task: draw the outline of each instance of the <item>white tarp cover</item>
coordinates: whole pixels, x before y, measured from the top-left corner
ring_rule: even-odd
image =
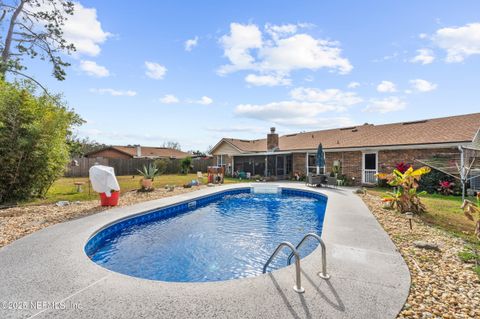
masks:
[[[107,197],[111,197],[111,190],[119,191],[120,189],[119,185],[114,172],[114,168],[112,167],[100,165],[93,165],[89,170],[89,177],[93,188],[95,192],[101,193],[105,193]]]

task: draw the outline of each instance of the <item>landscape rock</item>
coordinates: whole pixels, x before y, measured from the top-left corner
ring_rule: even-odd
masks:
[[[58,207],[64,207],[70,205],[70,202],[68,201],[59,201],[54,204]]]
[[[411,221],[415,224],[411,231],[403,215],[393,210],[382,209],[381,197],[368,193],[360,198],[362,198],[379,222],[390,236],[405,260],[410,270],[412,282],[409,295],[403,309],[396,318],[449,318],[453,319],[462,318],[480,318],[480,278],[459,259],[458,253],[464,250],[465,243],[461,238],[455,237],[440,229],[427,225],[416,217]],[[414,245],[417,240],[429,244],[434,243],[443,249],[441,250],[420,248]]]
[[[48,226],[77,218],[108,210],[110,208],[100,206],[99,200],[74,202],[62,201],[53,204],[33,205],[26,205],[8,208],[0,210],[0,248],[18,239]],[[164,189],[155,190],[150,193],[133,191],[121,194],[119,206],[125,206],[141,202],[180,194],[193,191],[205,187],[203,185],[185,189],[183,188],[176,188],[171,191]]]
[[[414,241],[413,244],[415,247],[432,250],[440,250],[438,245],[435,243],[428,242],[424,241]]]

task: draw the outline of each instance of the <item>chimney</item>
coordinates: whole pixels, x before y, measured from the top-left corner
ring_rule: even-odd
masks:
[[[279,146],[279,138],[277,133],[275,133],[275,127],[271,127],[270,129],[270,133],[267,136],[267,151],[273,151],[278,150]]]
[[[135,145],[136,149],[136,157],[140,158],[142,156],[141,147],[140,145]]]

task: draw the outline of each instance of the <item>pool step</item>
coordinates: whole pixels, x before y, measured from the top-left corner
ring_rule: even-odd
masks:
[[[281,192],[281,187],[278,186],[280,185],[272,184],[252,184],[251,191],[251,193],[258,194],[276,194]]]

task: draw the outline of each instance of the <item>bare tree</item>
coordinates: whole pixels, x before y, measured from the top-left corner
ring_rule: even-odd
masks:
[[[66,0],[22,0],[4,1],[0,0],[0,51],[1,55],[0,66],[0,78],[4,80],[7,73],[11,73],[25,77],[33,81],[43,88],[41,84],[23,71],[27,68],[22,62],[23,57],[37,58],[49,61],[53,67],[52,75],[59,80],[64,80],[66,75],[65,68],[70,65],[61,58],[61,53],[70,53],[76,49],[73,44],[64,39],[62,28],[69,15],[74,13],[74,2]]]
[[[168,141],[163,143],[163,147],[168,148],[169,148],[177,150],[181,150],[181,146],[180,143],[173,141]]]

